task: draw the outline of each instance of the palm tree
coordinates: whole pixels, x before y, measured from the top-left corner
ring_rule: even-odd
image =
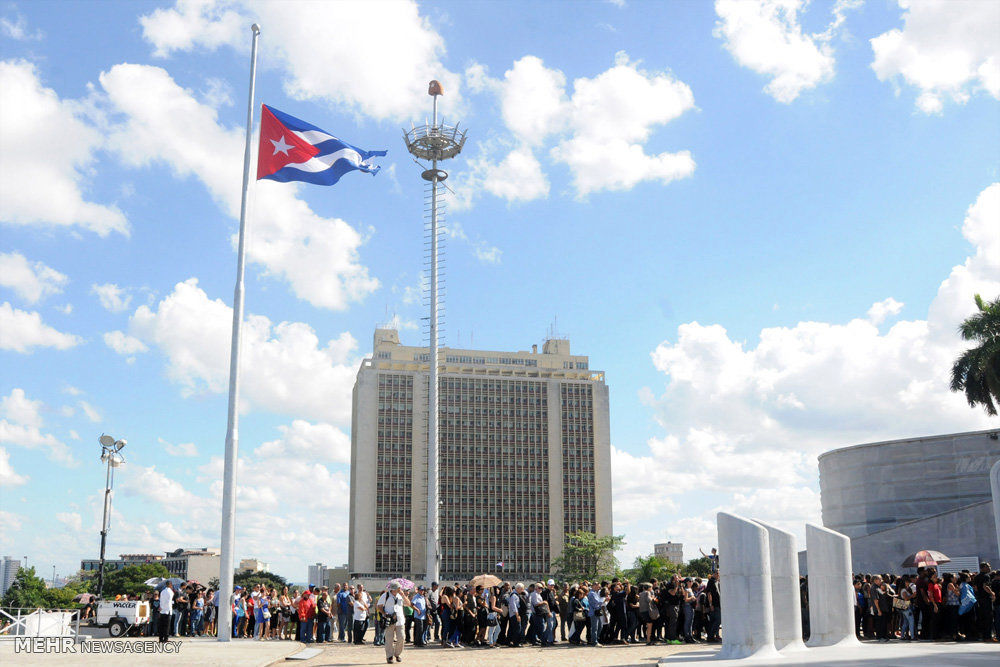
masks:
[[[964,340],[976,343],[975,347],[970,348],[955,361],[952,371],[951,391],[964,391],[970,407],[981,405],[990,416],[998,415],[997,408],[1000,403],[1000,296],[986,304],[977,293],[975,300],[979,312],[969,317],[960,325],[959,330]]]

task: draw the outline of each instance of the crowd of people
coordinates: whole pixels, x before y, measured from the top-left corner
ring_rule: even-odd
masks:
[[[371,593],[361,584],[279,589],[259,584],[247,589],[237,586],[228,601],[234,636],[262,641],[295,640],[307,643],[357,643],[384,647],[388,663],[398,659],[406,643],[419,648],[433,643],[445,648],[478,647],[491,649],[529,645],[545,647],[561,642],[576,646],[670,643],[721,642],[722,600],[718,570],[707,577],[674,577],[635,584],[623,577],[600,582],[557,583],[553,580],[525,584],[499,581],[446,585],[405,587],[394,581],[382,591]],[[997,642],[1000,637],[1000,573],[983,562],[978,573],[938,574],[935,568],[919,568],[915,575],[858,575],[853,579],[857,637],[879,641],[946,640]],[[159,630],[161,641],[172,635],[212,635],[217,633],[220,597],[216,591],[185,587],[178,590],[169,585],[153,597],[153,621],[149,631]],[[802,577],[801,598],[804,639],[809,635],[808,578]]]
[[[992,571],[989,563],[982,562],[978,573],[965,571],[940,575],[934,567],[918,568],[916,575],[859,575],[854,578],[855,617],[857,637],[885,642],[895,639],[903,641],[924,640],[971,641],[1000,642],[1000,570]]]

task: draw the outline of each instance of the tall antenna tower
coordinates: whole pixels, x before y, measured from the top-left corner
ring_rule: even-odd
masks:
[[[408,151],[419,160],[430,161],[430,167],[423,170],[420,177],[427,182],[430,190],[430,292],[429,337],[430,365],[428,415],[427,495],[426,574],[427,582],[440,580],[439,501],[438,468],[438,389],[439,385],[438,342],[439,309],[438,258],[439,231],[438,226],[438,209],[444,198],[444,182],[449,174],[437,166],[439,162],[456,157],[461,151],[466,140],[466,131],[459,131],[457,125],[450,126],[438,121],[438,97],[444,94],[441,85],[436,79],[429,83],[428,94],[433,98],[433,111],[432,122],[403,133]]]

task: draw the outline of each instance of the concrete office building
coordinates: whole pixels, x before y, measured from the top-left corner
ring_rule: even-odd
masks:
[[[847,447],[825,453],[818,457],[823,525],[851,537],[853,566],[857,572],[898,572],[904,557],[920,549],[935,549],[953,558],[988,560],[996,566],[1000,561],[993,512],[989,470],[1000,457],[1000,429],[935,436],[912,438]]]
[[[0,596],[4,595],[12,584],[20,567],[21,563],[19,559],[14,559],[8,556],[4,556],[0,562]]]
[[[683,555],[683,543],[664,542],[654,544],[654,553],[653,555],[667,562],[682,565],[684,564]]]
[[[440,349],[439,416],[439,452],[441,580],[464,580],[476,574],[495,571],[502,560],[506,576],[522,578],[549,573],[552,561],[561,555],[566,535],[582,529],[606,536],[612,533],[608,390],[602,372],[590,370],[587,356],[571,355],[569,340],[549,339],[540,351],[503,352],[444,348]],[[400,575],[423,581],[426,560],[428,348],[401,345],[395,329],[375,329],[372,357],[362,362],[353,392],[349,568],[353,578],[377,580]]]
[[[270,572],[270,567],[267,563],[255,558],[246,558],[240,560],[240,564],[236,571],[238,573]]]
[[[323,563],[317,563],[314,565],[309,565],[308,568],[307,585],[312,586],[319,586],[326,585],[328,568]]]
[[[207,585],[210,579],[219,577],[221,564],[221,551],[217,548],[203,548],[197,549],[186,549],[180,548],[166,554],[159,562],[166,567],[172,577],[177,577],[187,580],[194,580]]]

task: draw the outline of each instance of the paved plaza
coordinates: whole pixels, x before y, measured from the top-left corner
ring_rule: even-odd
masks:
[[[173,654],[35,654],[15,653],[13,641],[0,641],[0,665],[71,665],[75,666],[124,665],[135,667],[167,665],[264,667],[268,665],[302,665],[308,667],[339,667],[386,664],[382,647],[373,647],[370,642],[360,646],[337,643],[319,646],[282,641],[266,642],[238,640],[225,645],[209,638],[181,638],[180,652]],[[487,649],[481,648],[444,649],[435,645],[417,649],[407,645],[403,655],[403,663],[412,665],[490,667],[503,664],[513,667],[550,667],[554,665],[622,666],[627,667],[679,666],[732,667],[746,662],[716,660],[718,645],[647,646],[643,644],[594,648],[573,646],[563,643],[547,649],[532,647]],[[1000,663],[1000,644],[934,642],[905,644],[898,642],[887,644],[864,642],[858,648],[843,650],[812,650],[783,657],[778,664],[787,666],[810,665],[905,667],[918,663],[946,667],[983,667]],[[305,660],[291,659],[309,649],[314,655]],[[145,639],[127,639],[131,642],[156,640]],[[758,665],[770,663],[753,661]]]

